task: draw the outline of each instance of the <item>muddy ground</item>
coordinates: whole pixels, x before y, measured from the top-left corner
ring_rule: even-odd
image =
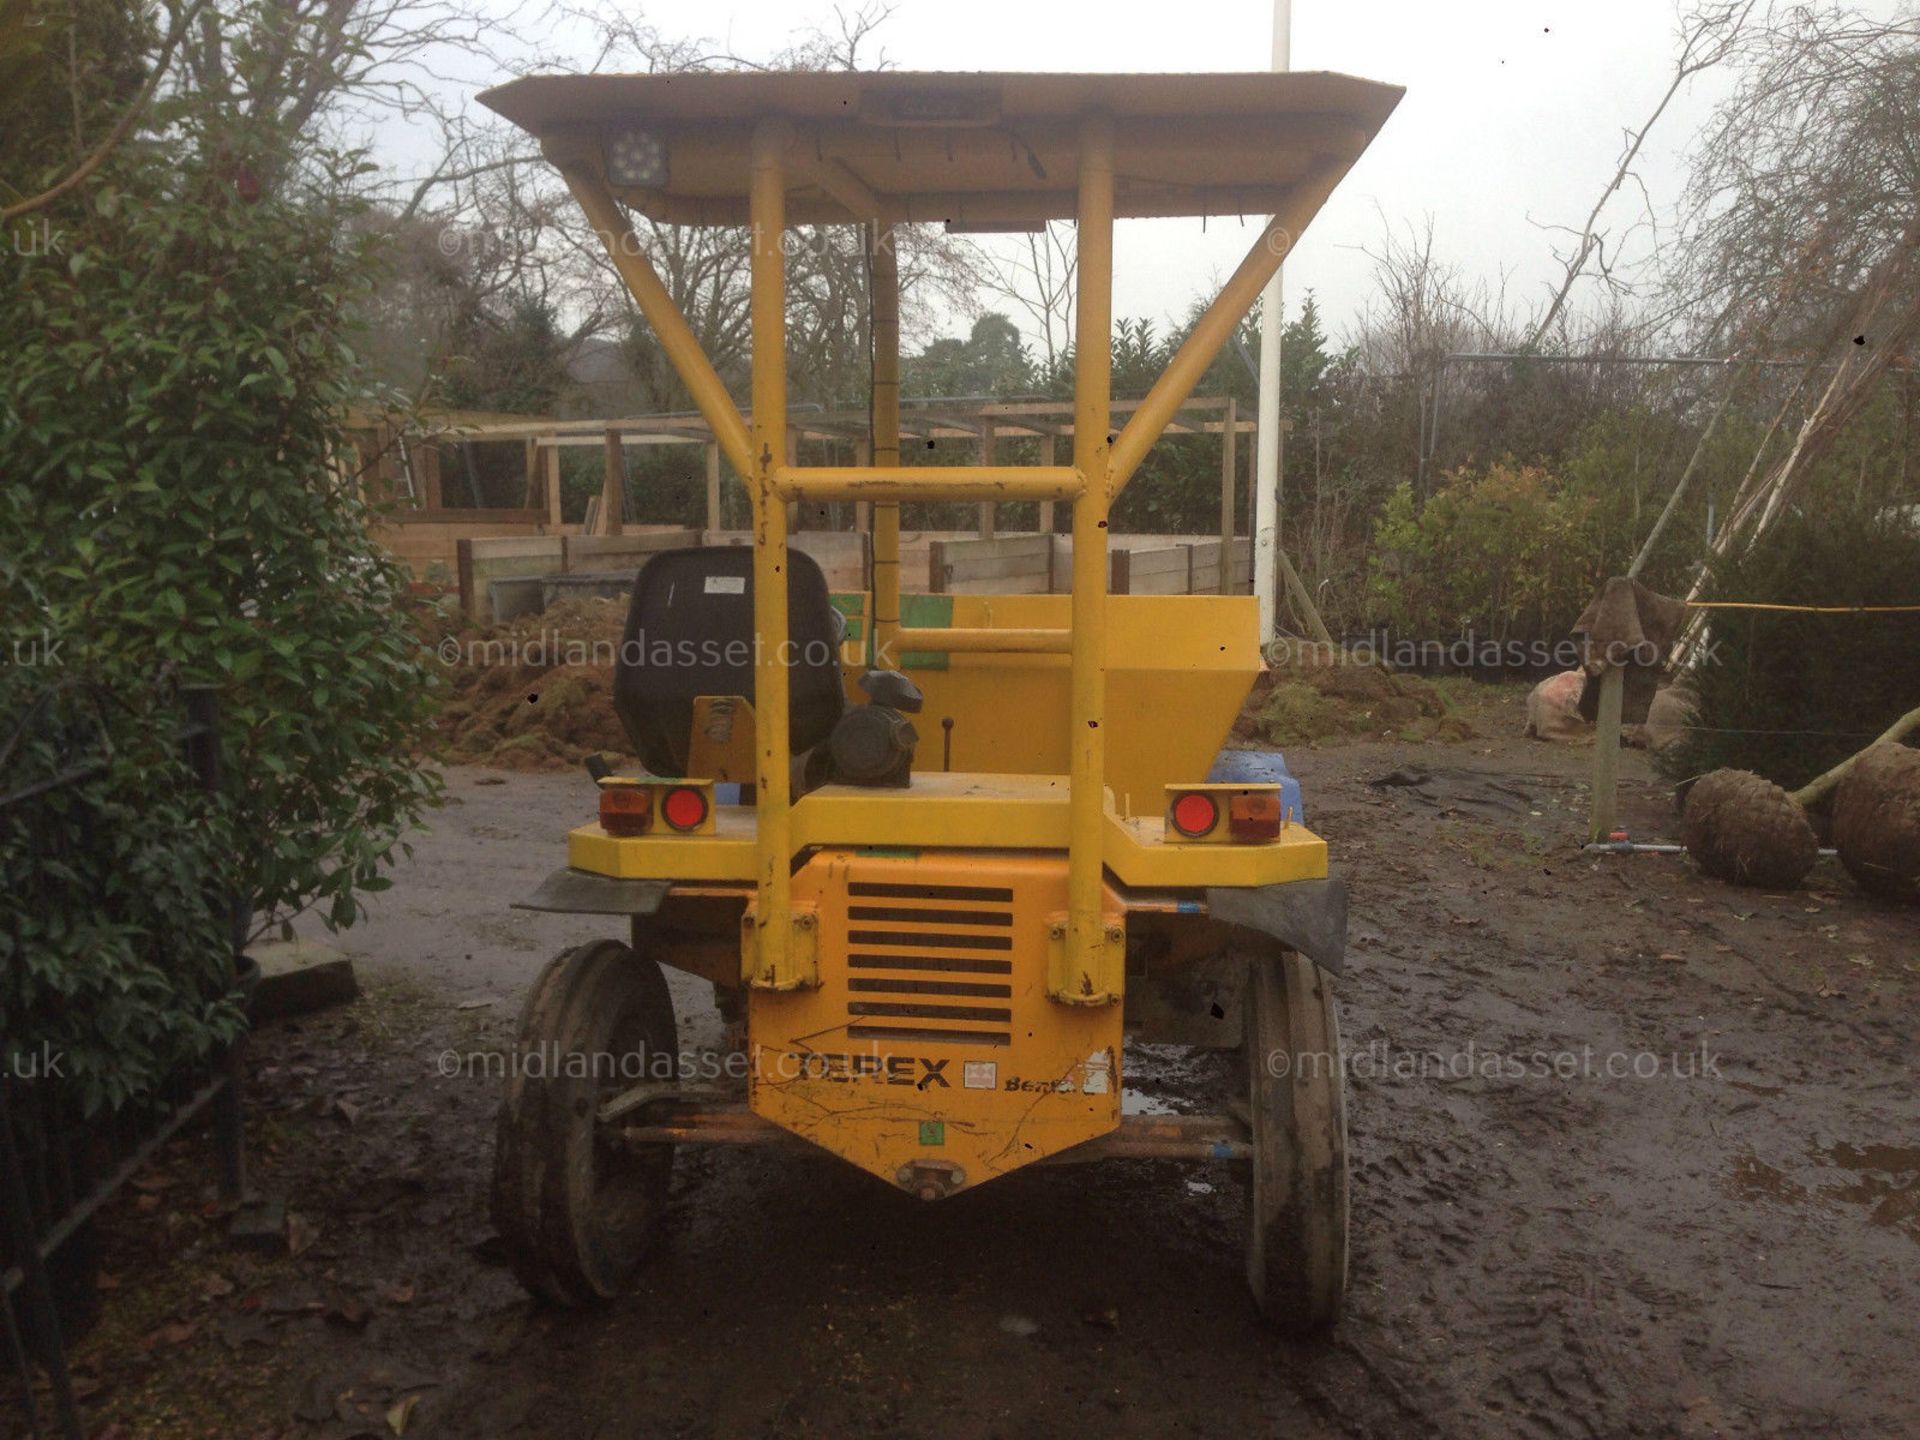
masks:
[[[297,1257],[235,1251],[206,1203],[207,1152],[186,1141],[109,1216],[107,1318],[78,1351],[95,1430],[125,1436],[406,1436],[1681,1435],[1885,1436],[1920,1431],[1920,1106],[1914,1094],[1920,917],[1863,898],[1831,860],[1791,895],[1735,891],[1668,857],[1583,857],[1577,850],[1589,753],[1519,740],[1518,702],[1507,696],[1466,744],[1366,743],[1293,755],[1310,813],[1353,885],[1354,931],[1340,1009],[1352,1066],[1353,1286],[1349,1317],[1329,1343],[1288,1345],[1258,1328],[1241,1285],[1241,1179],[1228,1168],[1122,1163],[1024,1173],[931,1207],[825,1158],[742,1151],[681,1155],[667,1242],[638,1295],[602,1314],[548,1314],[526,1302],[501,1263],[485,1216],[494,1086],[441,1073],[440,1053],[504,1046],[522,990],[554,948],[597,933],[594,923],[504,909],[559,860],[561,832],[588,809],[583,777],[454,771],[447,808],[369,922],[341,938],[371,986],[362,1003],[257,1036],[251,1125],[255,1185],[291,1206]],[[1626,759],[1625,819],[1638,839],[1672,835],[1671,804],[1635,754]],[[717,1026],[701,984],[675,979],[685,1040],[708,1044]]]

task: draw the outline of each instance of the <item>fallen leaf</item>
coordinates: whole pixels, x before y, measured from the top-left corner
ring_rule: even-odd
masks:
[[[286,1217],[286,1236],[289,1254],[297,1258],[310,1248],[319,1233],[315,1226],[297,1213],[289,1211]]]
[[[210,1299],[219,1299],[233,1294],[236,1288],[233,1282],[222,1275],[216,1273],[206,1276],[200,1291],[204,1297]]]
[[[416,1395],[407,1395],[386,1412],[386,1420],[395,1436],[403,1436],[420,1398]]]
[[[412,1304],[417,1291],[414,1282],[394,1282],[382,1288],[381,1295],[389,1302],[401,1305]]]

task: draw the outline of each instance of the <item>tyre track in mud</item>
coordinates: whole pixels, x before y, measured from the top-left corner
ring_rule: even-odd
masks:
[[[1452,764],[1458,748],[1370,745],[1295,757],[1315,824],[1353,887],[1353,942],[1338,1004],[1351,1074],[1352,1288],[1346,1320],[1320,1345],[1278,1341],[1253,1318],[1242,1273],[1243,1179],[1229,1168],[1131,1162],[1024,1172],[929,1207],[826,1158],[793,1153],[683,1152],[675,1169],[665,1242],[635,1296],[599,1312],[552,1315],[525,1302],[487,1241],[485,1202],[494,1092],[465,1080],[423,1085],[434,1051],[499,1045],[524,987],[553,950],[594,930],[497,906],[544,875],[551,841],[577,809],[577,786],[558,777],[455,778],[456,805],[351,943],[370,975],[413,991],[258,1038],[256,1177],[306,1215],[323,1238],[305,1255],[242,1274],[219,1243],[153,1230],[151,1275],[127,1257],[117,1305],[181,1288],[175,1268],[215,1261],[242,1283],[225,1307],[265,1292],[270,1323],[210,1312],[196,1339],[140,1353],[141,1375],[192,1396],[223,1375],[220,1422],[155,1428],[152,1403],[105,1396],[96,1411],[142,1435],[225,1433],[343,1440],[358,1420],[311,1397],[417,1395],[409,1440],[562,1435],[1035,1437],[1060,1435],[1378,1437],[1899,1434],[1920,1428],[1904,1379],[1920,1343],[1920,1219],[1900,1183],[1860,1161],[1872,1147],[1916,1143],[1914,917],[1863,904],[1830,878],[1817,894],[1759,898],[1702,881],[1680,861],[1598,865],[1571,847],[1584,755],[1500,743],[1473,763],[1516,780],[1529,813],[1429,805],[1365,782],[1413,759]],[[1587,1051],[1682,1055],[1710,1044],[1723,1077],[1651,1080],[1396,1072],[1391,1062]],[[1159,1064],[1154,1098],[1179,1109],[1221,1082],[1222,1066]],[[363,1296],[372,1314],[355,1329],[309,1311],[315,1287]],[[676,987],[686,1043],[718,1030],[698,986]],[[1665,813],[1650,785],[1630,781],[1627,812],[1637,834],[1656,833]],[[123,1250],[155,1225],[129,1209]],[[404,1304],[379,1298],[400,1278],[416,1293]],[[469,1014],[454,1008],[478,993],[499,1002]]]
[[[1840,925],[1898,955],[1902,920],[1847,897],[1792,897],[1771,909],[1695,876],[1681,859],[1636,874],[1580,856],[1565,836],[1580,800],[1576,774],[1532,777],[1542,808],[1489,848],[1482,814],[1411,804],[1363,783],[1388,764],[1371,749],[1332,753],[1314,822],[1353,877],[1356,949],[1342,993],[1349,1062],[1362,1066],[1379,1053],[1476,1060],[1546,1051],[1654,1053],[1677,1072],[1658,1081],[1584,1077],[1564,1082],[1475,1072],[1423,1078],[1356,1076],[1349,1107],[1354,1128],[1355,1294],[1342,1342],[1363,1353],[1441,1433],[1552,1436],[1831,1432],[1831,1406],[1849,1386],[1820,1374],[1827,1360],[1842,1359],[1864,1387],[1845,1398],[1869,1422],[1913,1421],[1913,1408],[1885,1379],[1898,1347],[1857,1323],[1835,1345],[1786,1345],[1773,1374],[1748,1362],[1799,1328],[1846,1313],[1849,1280],[1879,1279],[1871,1253],[1850,1257],[1830,1276],[1818,1251],[1795,1255],[1792,1278],[1743,1286],[1710,1256],[1733,1260],[1742,1241],[1798,1250],[1804,1227],[1781,1215],[1727,1224],[1725,1163],[1745,1129],[1791,1133],[1799,1125],[1913,1135],[1911,1095],[1899,1078],[1913,1048],[1885,1011],[1839,1011],[1801,978],[1807,936],[1796,912],[1844,911]],[[1726,1054],[1730,1075],[1767,1073],[1775,1096],[1799,1084],[1803,1112],[1769,1128],[1766,1111],[1717,1078],[1678,1074],[1705,1038]],[[1665,815],[1655,786],[1632,788],[1637,833],[1656,829]],[[1730,1358],[1722,1291],[1742,1290],[1740,1359]],[[1811,1032],[1827,1055],[1827,1089],[1802,1061]],[[1774,1315],[1777,1285],[1801,1292],[1798,1318]],[[1898,1249],[1871,1234],[1871,1250]]]

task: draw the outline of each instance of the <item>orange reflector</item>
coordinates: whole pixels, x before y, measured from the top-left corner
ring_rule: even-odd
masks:
[[[707,819],[708,805],[706,797],[699,789],[683,786],[668,790],[661,803],[661,816],[672,829],[683,832],[697,829]]]
[[[1280,798],[1277,793],[1254,793],[1234,796],[1229,803],[1229,830],[1236,840],[1265,840],[1277,838],[1280,830],[1281,811]]]
[[[1218,822],[1218,806],[1211,796],[1203,793],[1191,792],[1179,796],[1172,805],[1170,814],[1175,829],[1181,834],[1190,838],[1206,835]]]
[[[601,827],[613,836],[633,836],[646,834],[650,826],[652,810],[652,794],[647,788],[631,783],[605,782],[600,786],[599,815]]]

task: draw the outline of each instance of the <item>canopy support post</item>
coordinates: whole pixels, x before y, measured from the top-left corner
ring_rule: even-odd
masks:
[[[1081,128],[1078,194],[1074,463],[1083,485],[1073,504],[1069,750],[1070,780],[1066,944],[1049,948],[1057,969],[1049,977],[1049,992],[1056,1000],[1076,1004],[1109,1004],[1120,999],[1124,978],[1119,963],[1124,947],[1108,945],[1104,912],[1106,618],[1110,494],[1111,333],[1114,178],[1113,124],[1109,116],[1088,116]]]
[[[785,156],[791,127],[783,120],[762,121],[753,135],[750,177],[751,239],[750,307],[751,333],[751,457],[746,472],[753,497],[757,855],[756,945],[742,950],[753,955],[748,981],[776,991],[796,988],[801,982],[792,965],[790,678],[786,663],[789,636],[787,504],[775,490],[775,476],[787,456],[787,390],[784,311]]]
[[[1117,497],[1150,449],[1188,399],[1297,240],[1298,236],[1350,167],[1350,159],[1323,162],[1290,191],[1233,275],[1197,322],[1121,432],[1112,448],[1111,491]]]

